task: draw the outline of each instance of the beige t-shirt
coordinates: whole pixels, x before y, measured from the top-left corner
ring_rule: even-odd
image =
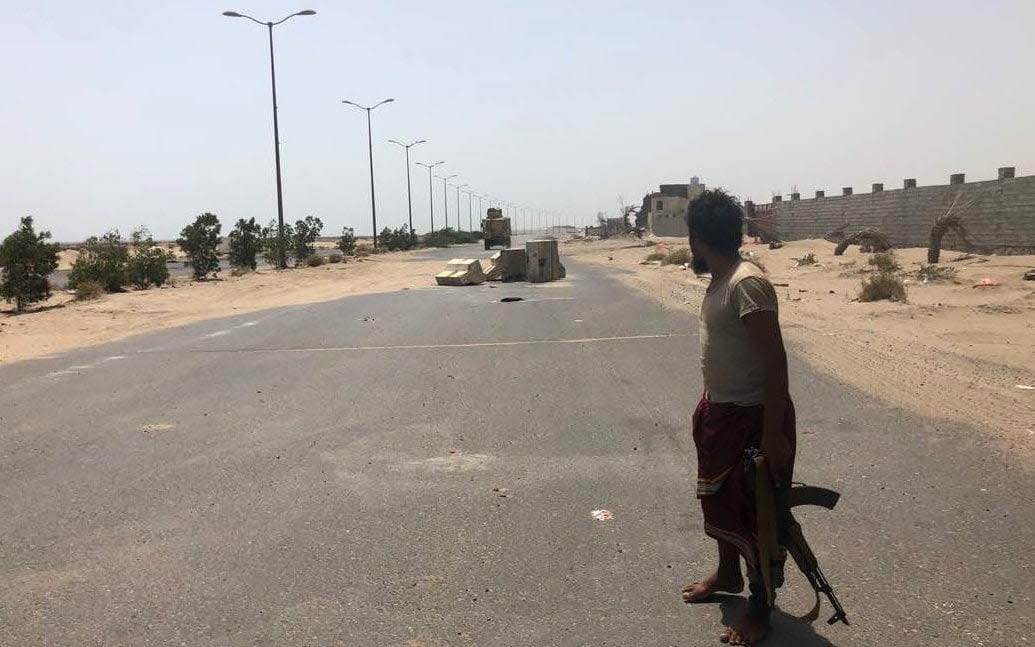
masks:
[[[754,347],[741,320],[743,316],[756,311],[778,311],[776,294],[774,288],[758,267],[751,263],[741,261],[724,277],[712,282],[702,302],[700,321],[701,360],[705,389],[709,401],[747,406],[758,405],[764,403],[764,366],[761,358]]]

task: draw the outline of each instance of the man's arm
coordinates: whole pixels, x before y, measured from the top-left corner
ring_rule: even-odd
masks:
[[[784,432],[784,420],[789,399],[786,355],[776,311],[759,310],[744,315],[741,319],[756,350],[762,358],[765,369],[764,392],[764,423],[761,450],[769,462],[777,486],[789,486],[793,469],[793,450]]]

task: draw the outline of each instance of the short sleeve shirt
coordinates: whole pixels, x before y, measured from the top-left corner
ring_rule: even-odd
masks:
[[[713,402],[752,406],[764,403],[764,365],[747,334],[742,318],[751,313],[759,311],[778,311],[777,298],[774,288],[758,267],[751,263],[741,261],[725,276],[711,284],[702,302],[700,324],[701,361],[706,397]]]

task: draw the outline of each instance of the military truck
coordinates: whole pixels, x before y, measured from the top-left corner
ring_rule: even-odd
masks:
[[[484,244],[484,249],[488,250],[493,246],[501,246],[504,248],[509,248],[511,244],[511,230],[510,219],[503,217],[502,209],[496,208],[488,208],[486,218],[482,220],[482,225]]]

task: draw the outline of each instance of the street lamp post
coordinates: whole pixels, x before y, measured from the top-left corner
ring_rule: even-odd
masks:
[[[429,163],[417,162],[415,163],[428,169],[429,179],[429,203],[430,225],[430,230],[433,234],[434,230],[434,213],[432,169],[437,166],[446,163],[443,161],[439,161],[434,163]]]
[[[467,193],[469,200],[469,229],[472,233],[474,232],[473,227],[473,192],[468,189]]]
[[[317,14],[314,10],[304,10],[289,15],[276,22],[268,21],[264,22],[247,15],[232,11],[223,11],[224,16],[235,18],[245,18],[257,24],[267,27],[269,40],[273,115],[275,154],[275,175],[277,195],[279,255],[278,264],[280,269],[286,269],[286,245],[284,241],[284,226],[282,188],[279,140],[279,131],[273,38],[273,27],[279,25],[296,16],[309,16]]]
[[[466,182],[465,184],[455,186],[456,190],[456,200],[457,206],[456,213],[457,227],[458,231],[462,231],[462,222],[460,216],[461,211],[460,198],[460,193],[462,188],[469,186]]]
[[[379,106],[395,101],[391,98],[387,98],[372,106],[363,106],[348,100],[342,100],[341,103],[366,111],[368,126],[368,149],[370,173],[371,201],[372,218],[373,240],[373,246],[376,251],[377,247],[377,238],[376,205],[374,183],[374,171],[372,155],[372,143],[371,112]]]
[[[413,226],[412,211],[412,201],[409,152],[411,147],[427,142],[424,140],[420,140],[414,141],[408,144],[404,144],[391,138],[389,142],[400,146],[405,149],[406,159],[407,189],[409,225],[411,241],[415,241],[415,234]]]
[[[448,228],[448,187],[447,182],[451,179],[457,177],[457,174],[453,174],[448,176],[439,176],[439,179],[442,179],[443,184],[444,207],[445,211],[444,215],[445,221],[445,228],[449,229]]]

